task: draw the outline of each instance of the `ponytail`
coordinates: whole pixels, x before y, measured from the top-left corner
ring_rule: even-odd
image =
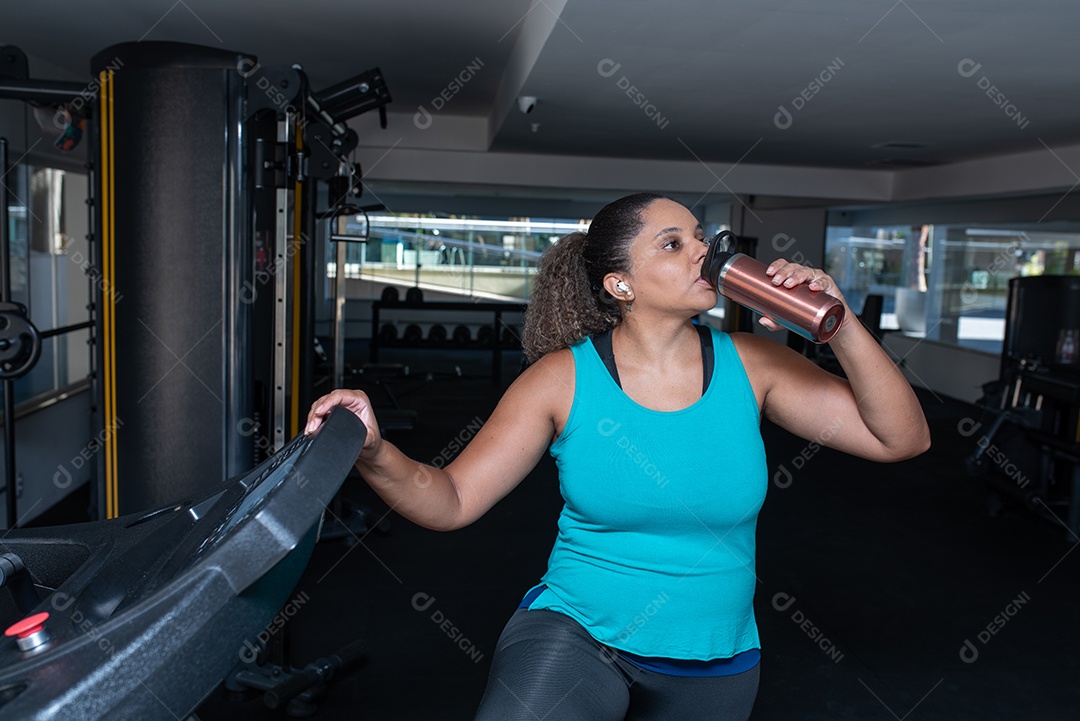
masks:
[[[524,325],[523,346],[526,361],[532,363],[547,353],[566,348],[584,338],[612,328],[621,321],[621,312],[617,302],[601,285],[607,273],[630,271],[630,246],[643,225],[642,213],[652,202],[665,197],[654,193],[637,193],[612,202],[599,211],[590,225],[588,233],[575,232],[564,237],[545,252],[540,261]]]
[[[545,252],[539,263],[533,291],[525,318],[523,333],[523,348],[527,363],[532,363],[547,353],[568,347],[582,338],[601,332],[617,324],[619,317],[618,309],[601,308],[591,285],[583,251],[588,237],[586,233],[574,232],[562,238]]]

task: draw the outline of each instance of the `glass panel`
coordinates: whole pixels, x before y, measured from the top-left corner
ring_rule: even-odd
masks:
[[[1073,230],[1025,229],[1018,227],[953,225],[939,228],[934,237],[935,253],[939,259],[938,269],[931,276],[930,299],[927,318],[927,337],[1000,354],[1004,336],[1008,281],[1013,277],[1080,274],[1080,232]]]
[[[544,249],[567,233],[587,230],[588,222],[521,218],[495,219],[465,218],[438,218],[414,216],[371,215],[368,243],[350,243],[348,247],[346,273],[347,277],[413,286],[475,298],[512,301],[527,300],[530,296],[537,263]],[[364,223],[351,218],[345,226],[348,233],[354,223],[358,230]],[[328,276],[333,277],[335,270],[333,260],[328,265]]]
[[[29,303],[28,259],[30,210],[28,205],[30,196],[28,187],[29,169],[26,165],[18,165],[11,169],[4,181],[8,187],[11,300],[25,305]]]
[[[12,299],[26,307],[29,319],[40,332],[88,321],[91,274],[87,237],[87,176],[52,168],[39,168],[23,163],[10,171],[10,210]],[[16,401],[20,402],[85,379],[90,370],[89,330],[84,330],[42,340],[40,358],[29,373],[15,382]]]
[[[993,353],[1001,353],[1009,278],[1036,275],[1080,275],[1080,224],[1017,224],[1008,225],[982,224],[864,227],[829,226],[826,241],[826,269],[836,280],[852,308],[859,309],[867,294],[878,293],[884,297],[882,327]]]
[[[930,226],[857,226],[851,227],[831,226],[827,229],[825,270],[834,278],[852,309],[856,312],[860,311],[868,295],[874,294],[883,296],[882,328],[892,330],[904,328],[899,319],[897,305],[899,300],[901,313],[906,311],[905,301],[909,295],[925,294],[926,286],[925,274],[929,264],[926,247]],[[920,328],[910,328],[910,322],[906,328],[917,332]],[[912,289],[910,294],[903,290],[908,288]]]

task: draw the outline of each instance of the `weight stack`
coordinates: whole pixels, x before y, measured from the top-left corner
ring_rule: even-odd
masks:
[[[97,291],[97,409],[101,420],[98,511],[107,518],[210,494],[223,480],[250,468],[253,451],[252,393],[248,370],[252,353],[250,304],[242,302],[241,291],[253,280],[249,189],[244,170],[244,80],[238,68],[253,66],[254,58],[239,53],[179,43],[142,42],[121,44],[103,50],[90,62],[98,101],[95,162],[96,259],[100,273]]]

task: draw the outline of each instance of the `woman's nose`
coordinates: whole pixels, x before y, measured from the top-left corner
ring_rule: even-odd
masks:
[[[693,245],[693,260],[695,264],[699,264],[703,262],[703,260],[706,255],[709,248],[709,239],[702,239],[700,243]]]

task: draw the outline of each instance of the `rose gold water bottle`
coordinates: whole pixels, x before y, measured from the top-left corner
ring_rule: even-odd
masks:
[[[722,295],[773,320],[788,329],[816,343],[827,343],[839,329],[844,318],[844,307],[841,301],[825,292],[811,290],[805,282],[792,288],[774,285],[771,277],[766,275],[767,265],[745,254],[731,252],[737,238],[729,231],[722,231],[711,240],[701,271],[702,277],[715,287]]]

